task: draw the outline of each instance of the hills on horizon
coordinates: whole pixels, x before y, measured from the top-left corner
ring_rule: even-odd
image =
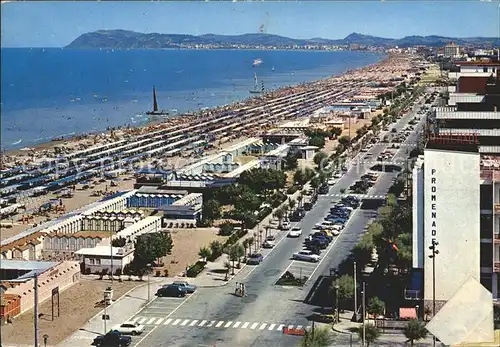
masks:
[[[239,45],[277,47],[319,45],[341,46],[355,44],[366,46],[389,47],[399,46],[400,47],[420,46],[436,47],[443,46],[451,42],[461,45],[476,46],[495,46],[500,45],[500,39],[484,37],[454,38],[434,35],[430,36],[407,36],[400,39],[385,38],[357,33],[352,33],[343,39],[326,39],[322,38],[296,39],[272,34],[260,33],[253,33],[238,35],[225,35],[209,34],[199,35],[177,34],[141,33],[118,29],[116,30],[103,30],[82,34],[64,48],[81,49],[156,49],[175,48],[199,45],[230,46]]]

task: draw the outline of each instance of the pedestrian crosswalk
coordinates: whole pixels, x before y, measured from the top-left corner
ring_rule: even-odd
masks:
[[[341,198],[349,196],[353,196],[358,198],[361,199],[384,199],[388,196],[383,194],[379,195],[361,194],[349,194],[331,193],[333,194],[321,195],[319,196],[322,197],[330,197]]]
[[[130,320],[142,325],[163,326],[186,327],[200,328],[239,329],[245,329],[259,331],[282,332],[285,327],[292,329],[310,329],[310,326],[282,323],[253,322],[235,321],[211,320],[191,319],[177,318],[155,317],[149,317],[137,316]]]

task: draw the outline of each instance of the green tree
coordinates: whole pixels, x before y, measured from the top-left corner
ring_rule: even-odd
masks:
[[[367,307],[367,312],[370,314],[377,316],[385,314],[385,303],[377,297],[371,297],[369,301]]]
[[[319,188],[321,184],[320,178],[316,176],[312,178],[310,183],[311,187],[315,190]]]
[[[295,171],[293,178],[294,182],[299,184],[300,185],[306,184],[307,180],[306,174],[304,170],[299,169]]]
[[[428,332],[425,327],[424,323],[418,320],[414,319],[413,319],[408,322],[404,329],[404,334],[410,343],[411,346],[413,346],[414,342],[427,337]]]
[[[297,168],[298,166],[298,159],[300,155],[300,153],[299,152],[289,151],[286,156],[285,159],[285,164],[287,169],[289,170],[293,170]]]
[[[232,263],[232,275],[234,275],[235,262],[238,260],[238,249],[239,245],[237,244],[233,244],[232,247],[231,245],[227,251],[229,259]]]
[[[335,138],[341,135],[343,131],[342,129],[338,127],[335,127],[331,129],[331,133],[333,134]]]
[[[112,241],[112,246],[115,247],[124,247],[126,244],[126,239],[122,237],[117,237],[119,238],[114,238]]]
[[[370,343],[372,343],[376,341],[380,336],[380,332],[378,328],[371,324],[366,324],[365,327],[365,340],[367,347],[369,347]],[[357,331],[360,339],[362,340],[363,338],[363,326],[359,326]]]
[[[326,347],[330,346],[332,342],[332,338],[331,333],[329,328],[325,327],[319,327],[314,330],[314,334],[310,331],[306,331],[306,334],[302,338],[299,344],[300,347]]]
[[[241,263],[241,258],[245,256],[246,254],[246,250],[241,244],[237,243],[235,245],[235,250],[234,250],[236,255],[238,259],[238,267],[240,267]]]
[[[297,203],[296,200],[294,200],[290,198],[288,202],[288,205],[290,213],[292,213],[293,212],[295,208]]]
[[[323,148],[325,145],[325,138],[320,136],[314,136],[309,138],[309,145],[311,146],[315,146],[321,148]]]
[[[211,253],[211,257],[214,259],[218,257],[222,254],[223,250],[223,244],[219,241],[218,241],[215,240],[210,242],[209,246]]]
[[[351,140],[349,136],[343,136],[339,138],[338,141],[342,146],[347,147],[350,145],[351,141]]]
[[[332,285],[330,289],[331,291],[335,292],[335,285],[338,285],[339,309],[342,307],[346,307],[349,301],[353,299],[354,295],[354,278],[349,275],[343,275],[337,279]]]
[[[283,220],[286,214],[286,212],[283,208],[279,208],[273,213],[273,217],[279,220],[278,221],[279,228],[281,228]]]
[[[173,246],[173,242],[170,233],[158,232],[156,233],[149,233],[141,235],[136,239],[134,254],[134,264],[136,268],[145,268],[147,264],[152,263],[162,257],[170,253]]]
[[[210,248],[206,247],[201,247],[198,254],[200,258],[202,258],[205,263],[210,256],[211,256],[211,252]]]
[[[230,236],[234,231],[234,227],[232,223],[226,221],[220,225],[219,234],[219,235],[224,236]]]
[[[238,179],[238,183],[244,185],[248,186],[254,193],[267,195],[271,190],[281,189],[285,187],[286,179],[286,174],[280,170],[267,169],[263,168],[255,168],[243,172]]]
[[[319,169],[320,168],[326,166],[327,162],[328,156],[324,151],[320,151],[316,153],[313,159],[313,161]]]
[[[212,225],[213,221],[220,218],[221,214],[220,210],[221,206],[219,202],[217,200],[211,199],[210,199],[203,204],[202,213],[203,218],[207,223],[208,225]]]
[[[230,262],[229,261],[225,261],[223,265],[224,265],[225,273],[225,281],[229,280],[228,279],[228,276],[230,271],[232,267]]]

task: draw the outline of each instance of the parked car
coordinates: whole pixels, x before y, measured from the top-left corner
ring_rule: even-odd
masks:
[[[138,323],[137,322],[127,321],[120,325],[117,325],[112,328],[112,330],[120,332],[121,334],[138,335],[143,333],[145,328],[145,326]]]
[[[291,229],[288,234],[288,237],[294,237],[292,238],[300,237],[302,235],[302,231],[299,227],[295,227]]]
[[[197,287],[196,285],[192,285],[185,281],[176,281],[171,284],[173,286],[177,286],[181,287],[185,289],[188,294],[193,293],[196,291]]]
[[[251,254],[247,259],[247,260],[246,264],[251,265],[258,265],[263,261],[263,257],[262,254]]]
[[[124,335],[118,331],[113,330],[104,335],[100,335],[96,337],[93,341],[92,345],[97,346],[109,346],[116,347],[129,346],[132,340],[130,336]]]
[[[276,244],[275,239],[276,241],[275,236],[271,235],[270,235],[266,237],[266,239],[263,243],[263,247],[266,248],[273,248]]]
[[[180,286],[171,285],[167,285],[162,287],[157,290],[156,295],[156,296],[161,297],[183,297],[187,295],[187,293],[186,289]]]
[[[290,222],[286,221],[283,221],[281,224],[281,230],[288,230],[292,227],[291,226]]]
[[[309,250],[303,250],[293,254],[293,256],[292,256],[294,260],[300,260],[314,262],[319,262],[320,258],[318,255]]]

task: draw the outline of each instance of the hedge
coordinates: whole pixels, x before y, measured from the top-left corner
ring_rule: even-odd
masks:
[[[295,185],[291,186],[290,186],[287,191],[287,194],[291,195],[298,191],[299,190],[299,186]]]
[[[238,230],[229,237],[226,241],[224,245],[224,247],[226,247],[234,244],[241,238],[247,234],[249,232],[246,230]]]
[[[199,261],[198,261],[187,269],[186,274],[186,276],[191,278],[195,277],[204,270],[206,263],[207,262]]]

